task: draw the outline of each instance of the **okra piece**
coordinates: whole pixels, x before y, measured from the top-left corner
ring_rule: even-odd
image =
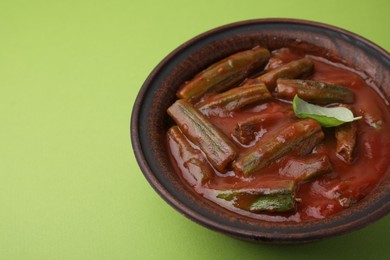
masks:
[[[250,187],[234,190],[224,191],[218,194],[217,197],[232,202],[235,207],[253,212],[283,212],[295,209],[295,182],[291,180],[275,180],[273,181],[267,181],[264,185],[260,185],[260,187]]]
[[[273,212],[286,212],[295,209],[295,202],[294,197],[290,194],[278,194],[276,195],[268,195],[260,196],[251,206],[250,204],[249,210],[253,212],[260,212],[264,211]]]
[[[286,111],[287,112],[278,112],[263,114],[255,115],[248,118],[240,122],[238,122],[233,130],[232,134],[241,144],[248,145],[256,139],[256,134],[264,127],[268,127],[289,117],[293,113],[291,110],[290,112]]]
[[[305,119],[291,123],[271,136],[267,136],[238,157],[232,164],[234,171],[239,174],[249,175],[267,166],[274,161],[280,158],[286,154],[294,150],[297,154],[302,155],[309,153],[313,149],[315,145],[322,141],[324,137],[320,124],[316,121],[312,119]]]
[[[199,110],[204,111],[217,108],[221,108],[227,111],[235,111],[244,107],[258,102],[270,100],[272,97],[266,86],[261,83],[257,83],[259,84],[246,85],[239,87],[234,88],[227,91],[223,93],[213,95],[205,98],[197,107]]]
[[[171,151],[175,159],[180,158],[177,162],[180,167],[184,167],[192,177],[194,181],[190,183],[195,184],[204,183],[212,177],[214,172],[212,168],[200,150],[193,147],[188,140],[181,131],[178,126],[174,126],[169,129],[167,133],[168,137],[168,143]]]
[[[303,181],[303,182],[312,180],[324,174],[328,173],[332,171],[332,165],[327,155],[323,154],[311,154],[313,155],[308,155],[304,157],[300,157],[294,158],[289,159],[285,166],[279,171],[281,175],[289,177],[293,177],[297,182]]]
[[[290,151],[296,155],[306,155],[312,152],[313,148],[323,140],[325,136],[324,137],[324,133],[321,129],[321,131],[316,132],[311,135],[310,138],[307,138],[296,144],[292,151]]]
[[[220,92],[229,88],[243,80],[250,74],[265,64],[270,57],[270,53],[266,48],[257,47],[252,49],[236,53],[212,65],[198,74],[191,80],[184,84],[177,93],[177,97],[187,99],[192,101],[197,100],[205,94],[208,93],[215,93]]]
[[[274,89],[276,85],[277,79],[282,78],[286,78],[291,79],[296,78],[302,75],[311,73],[313,69],[314,65],[310,59],[306,58],[301,59],[292,61],[288,63],[270,71],[262,75],[255,80],[257,80],[264,83],[270,90]]]
[[[277,79],[277,97],[284,99],[292,100],[296,94],[305,101],[309,102],[323,105],[333,103],[353,103],[355,98],[353,91],[343,86],[336,85],[312,80],[290,79]]]
[[[339,157],[347,163],[352,163],[354,158],[353,156],[353,152],[355,148],[356,144],[357,134],[357,128],[355,123],[351,122],[350,123],[346,123],[339,126],[335,128],[336,146],[336,152]]]
[[[177,101],[169,107],[167,111],[168,113],[180,128],[183,133],[189,140],[200,148],[205,154],[210,162],[218,171],[222,172],[228,164],[236,158],[237,153],[236,148],[232,141],[219,129],[214,125],[188,101],[182,99]]]

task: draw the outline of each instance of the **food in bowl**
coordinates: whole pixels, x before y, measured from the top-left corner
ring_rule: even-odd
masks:
[[[209,66],[185,83],[177,92],[177,100],[166,110],[173,122],[167,133],[167,144],[171,160],[178,174],[196,193],[228,210],[252,218],[274,222],[302,222],[326,218],[357,203],[374,189],[389,170],[390,164],[387,158],[390,153],[390,129],[389,106],[369,77],[356,69],[298,49],[287,47],[270,50],[261,46],[235,53]]]

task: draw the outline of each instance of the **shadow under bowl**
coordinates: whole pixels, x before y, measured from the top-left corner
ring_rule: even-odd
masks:
[[[260,45],[272,50],[284,47],[292,47],[305,50],[308,54],[314,54],[332,61],[343,63],[364,73],[373,79],[385,99],[390,100],[390,54],[371,42],[357,35],[339,28],[315,22],[290,19],[257,19],[230,24],[206,32],[184,43],[162,60],[145,81],[138,95],[133,108],[131,122],[131,137],[133,149],[138,163],[144,175],[151,185],[164,200],[181,213],[192,220],[215,231],[244,240],[273,243],[298,243],[314,241],[350,232],[361,228],[390,213],[390,175],[389,171],[375,190],[358,203],[347,209],[326,219],[299,223],[276,223],[263,221],[243,216],[227,210],[200,196],[180,179],[169,159],[166,141],[166,133],[172,122],[165,111],[176,99],[175,93],[183,83],[211,64],[231,54]]]

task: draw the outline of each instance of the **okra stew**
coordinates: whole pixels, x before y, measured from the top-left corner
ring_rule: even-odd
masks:
[[[258,219],[277,222],[299,222],[325,218],[357,203],[375,188],[389,168],[390,142],[390,129],[389,106],[369,77],[353,68],[318,56],[306,55],[303,51],[287,48],[271,50],[258,46],[257,47],[230,55],[206,68],[184,84],[177,92],[177,100],[166,110],[173,122],[167,133],[167,144],[172,163],[182,179],[203,197],[231,211]]]

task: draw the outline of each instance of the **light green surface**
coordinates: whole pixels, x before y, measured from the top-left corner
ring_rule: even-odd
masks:
[[[247,19],[273,17],[289,17],[313,20],[339,26],[363,36],[390,51],[390,0],[358,1],[331,0],[327,1],[224,1],[220,0],[174,1],[129,0],[125,1],[35,1],[0,0],[0,259],[383,259],[390,254],[390,217],[385,218],[357,232],[313,244],[293,246],[256,245],[236,240],[211,231],[188,220],[165,203],[148,184],[138,168],[131,149],[129,131],[131,109],[139,88],[153,68],[171,51],[185,41],[205,31],[224,24]]]

